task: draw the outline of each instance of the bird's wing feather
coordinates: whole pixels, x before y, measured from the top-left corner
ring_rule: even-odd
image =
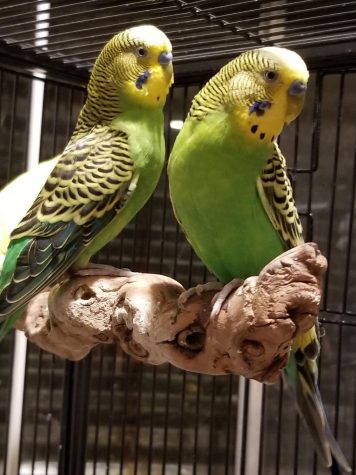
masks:
[[[127,134],[121,131],[104,126],[98,126],[89,134],[68,145],[35,201],[23,219],[11,234],[11,241],[0,283],[0,314],[3,320],[20,305],[24,305],[36,293],[57,279],[77,258],[85,246],[89,245],[99,231],[111,222],[131,195],[136,182],[137,174],[130,153]],[[22,242],[23,247],[19,253],[18,244]]]
[[[257,180],[257,188],[261,201],[268,216],[273,225],[288,248],[294,247],[303,243],[302,227],[296,206],[295,205],[291,184],[287,174],[285,160],[276,143],[274,152],[268,161],[261,175]]]
[[[121,131],[104,126],[99,126],[94,128],[90,134],[68,145],[35,201],[23,219],[11,234],[11,239],[16,239],[26,236],[53,236],[68,223],[72,222],[80,226],[88,224],[94,219],[102,218],[113,209],[117,210],[125,201],[129,184],[133,178],[134,166],[130,153],[127,134]]]
[[[318,377],[318,371],[316,360],[319,354],[318,324],[305,333],[298,336],[294,339],[293,344],[285,374],[285,378],[293,391],[299,411],[306,423],[314,440],[318,453],[325,465],[331,467],[334,463],[338,464],[346,471],[350,471],[349,465],[332,434],[326,416],[317,383]],[[302,227],[294,201],[292,188],[287,173],[285,160],[276,143],[274,152],[257,181],[257,187],[262,204],[273,225],[288,248],[294,247],[303,243]]]

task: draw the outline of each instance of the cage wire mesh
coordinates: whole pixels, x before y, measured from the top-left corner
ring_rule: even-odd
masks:
[[[34,53],[35,61],[54,59],[68,67],[84,70],[91,66],[101,47],[115,33],[126,26],[152,22],[165,31],[175,45],[175,63],[216,58],[229,58],[238,52],[251,47],[277,43],[281,46],[300,48],[323,44],[345,46],[356,38],[356,2],[351,0],[340,2],[329,0],[278,0],[272,1],[250,0],[219,2],[215,0],[124,0],[119,2],[96,0],[68,1],[58,0],[38,1],[34,0],[25,2],[20,0],[12,2],[1,0],[0,36],[4,45],[17,46],[22,53]],[[44,49],[39,45],[38,38],[48,33],[48,42]],[[39,7],[42,16],[38,19]]]
[[[83,85],[93,61],[104,42],[120,29],[129,25],[152,22],[163,29],[171,38],[179,67],[185,65],[169,97],[166,109],[166,140],[168,152],[178,132],[170,126],[172,120],[183,120],[192,98],[209,75],[197,75],[194,64],[208,59],[203,70],[216,68],[215,60],[226,60],[242,49],[265,44],[275,44],[303,49],[313,56],[313,69],[306,106],[301,117],[284,131],[281,146],[287,158],[306,237],[316,241],[329,262],[321,313],[325,333],[320,361],[320,387],[329,421],[347,457],[354,467],[356,462],[356,374],[355,370],[356,262],[355,224],[356,148],[356,62],[352,58],[356,29],[356,2],[308,1],[247,1],[240,2],[149,0],[114,2],[91,0],[76,2],[44,1],[11,2],[0,1],[0,186],[25,170],[32,75],[22,70],[32,65],[44,68],[52,79],[45,79],[40,159],[51,157],[62,150],[73,128],[85,95]],[[212,377],[187,373],[167,365],[151,367],[137,363],[112,347],[97,348],[83,363],[68,363],[29,344],[27,356],[19,473],[23,475],[130,474],[234,474],[238,381],[236,377]],[[97,256],[97,261],[145,272],[156,272],[171,276],[187,287],[208,280],[210,276],[187,243],[174,218],[169,201],[167,177],[164,173],[152,198],[131,224]],[[259,474],[325,475],[329,473],[319,464],[309,436],[294,409],[294,403],[280,383],[264,388]],[[10,334],[0,348],[3,363],[1,369],[0,474],[5,474],[13,338]],[[337,66],[330,65],[330,54],[339,53]],[[45,47],[38,43],[41,34],[46,37]],[[48,16],[39,18],[39,6]],[[313,49],[320,44],[329,45],[327,49]]]

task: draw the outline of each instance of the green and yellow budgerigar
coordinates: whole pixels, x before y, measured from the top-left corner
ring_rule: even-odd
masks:
[[[303,108],[308,78],[308,70],[302,58],[290,50],[274,47],[266,47],[245,52],[222,68],[195,97],[187,118],[176,140],[169,161],[170,194],[176,216],[194,250],[206,265],[223,283],[258,274],[266,264],[289,248],[303,243],[302,229],[285,166],[285,161],[276,141],[284,126],[294,120]],[[319,454],[326,466],[335,468],[337,463],[348,472],[350,468],[331,433],[317,387],[317,360],[319,345],[316,329],[312,330],[294,340],[285,374],[290,386],[294,391],[299,410],[309,428]]]
[[[57,281],[68,268],[77,269],[87,266],[90,259],[96,252],[117,235],[147,201],[157,184],[164,164],[165,148],[163,132],[163,109],[168,91],[173,81],[172,50],[170,41],[162,31],[152,25],[144,25],[125,30],[112,38],[105,46],[95,62],[87,90],[87,98],[72,136],[39,194],[21,221],[12,232],[0,279],[0,340],[7,333],[28,301],[38,292]]]

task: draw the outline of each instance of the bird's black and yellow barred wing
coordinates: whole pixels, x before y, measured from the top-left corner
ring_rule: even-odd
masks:
[[[26,215],[13,232],[11,238],[16,239],[26,236],[52,236],[56,234],[56,230],[65,228],[66,224],[72,222],[79,226],[88,226],[96,219],[100,219],[111,214],[112,209],[117,211],[123,204],[127,198],[127,192],[134,173],[134,164],[130,154],[127,134],[118,130],[103,126],[97,126],[86,136],[68,144],[37,198]],[[89,229],[84,239],[85,244],[91,240]]]
[[[346,471],[351,471],[348,463],[333,436],[326,417],[318,387],[318,370],[316,360],[319,354],[318,324],[305,333],[299,335],[294,339],[288,363],[284,373],[286,381],[294,394],[299,412],[305,421],[315,442],[316,448],[325,465],[331,468],[332,473],[339,473],[338,465]],[[287,248],[294,247],[303,243],[302,227],[293,196],[293,191],[287,173],[285,160],[276,143],[274,152],[268,161],[261,175],[257,181],[257,187],[261,201],[268,216]]]
[[[128,200],[135,187],[137,176],[129,148],[127,133],[105,126],[96,126],[90,133],[69,143],[29,211],[12,233],[8,254],[4,263],[4,268],[0,281],[0,319],[4,320],[21,305],[23,306],[31,297],[53,282],[70,266],[74,263],[84,248],[90,244],[100,231],[110,223]]]
[[[257,187],[261,201],[267,214],[273,225],[280,235],[281,239],[285,244],[286,248],[291,248],[303,243],[302,227],[293,196],[293,192],[290,181],[287,174],[285,159],[276,143],[274,152],[268,161],[261,175],[257,181]]]

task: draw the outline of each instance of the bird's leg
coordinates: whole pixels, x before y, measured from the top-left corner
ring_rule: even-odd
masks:
[[[194,294],[200,296],[203,292],[214,291],[218,291],[222,289],[223,285],[222,283],[218,282],[209,282],[204,284],[200,284],[187,290],[182,292],[179,297],[177,302],[180,309],[184,308],[186,303],[190,297],[191,298]]]
[[[72,275],[79,276],[101,276],[124,277],[131,277],[139,273],[133,272],[129,269],[125,268],[119,269],[113,266],[109,265],[94,263],[90,262],[87,266],[80,269],[74,271]]]
[[[219,313],[225,301],[230,294],[237,289],[243,284],[244,280],[236,278],[224,286],[220,292],[216,294],[212,300],[213,307],[210,315],[211,319],[215,319]]]

